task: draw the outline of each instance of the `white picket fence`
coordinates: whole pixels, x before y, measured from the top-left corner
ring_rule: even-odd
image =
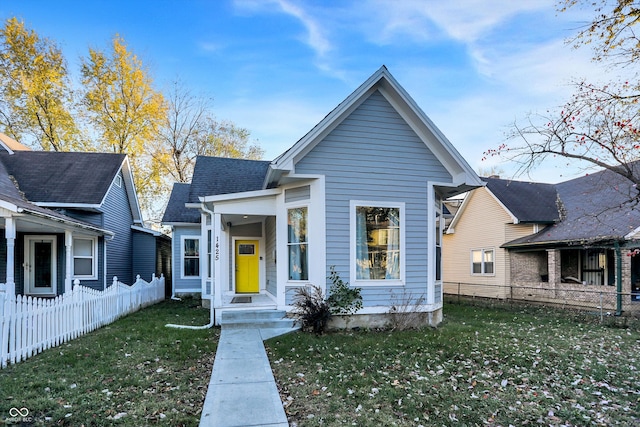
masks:
[[[0,284],[0,368],[5,368],[9,363],[14,364],[24,360],[45,350],[51,348],[113,322],[120,317],[136,311],[143,307],[154,304],[164,299],[165,281],[163,276],[157,278],[154,274],[150,283],[145,281],[138,275],[135,283],[131,286],[121,283],[114,277],[113,284],[103,291],[99,291],[81,286],[77,280],[72,290],[55,298],[47,299],[20,295],[16,296],[12,286]]]

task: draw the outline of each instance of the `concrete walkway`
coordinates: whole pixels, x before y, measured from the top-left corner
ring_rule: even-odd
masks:
[[[251,426],[288,427],[287,419],[263,343],[263,338],[259,328],[228,329],[223,326],[218,345],[211,377],[200,422],[200,427],[247,427]]]

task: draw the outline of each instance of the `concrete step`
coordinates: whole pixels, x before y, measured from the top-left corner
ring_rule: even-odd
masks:
[[[282,310],[249,310],[230,310],[222,312],[220,323],[223,329],[242,329],[251,328],[259,329],[262,335],[268,337],[262,339],[266,339],[301,329],[293,319],[285,317],[286,312]]]
[[[222,311],[221,322],[228,322],[252,320],[260,321],[265,320],[279,320],[285,318],[286,312],[283,310],[266,310],[244,309],[235,309],[231,310]]]

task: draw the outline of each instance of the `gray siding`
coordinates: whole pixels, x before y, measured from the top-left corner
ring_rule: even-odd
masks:
[[[133,269],[135,276],[140,275],[143,280],[150,281],[153,274],[159,275],[159,273],[156,269],[156,237],[148,233],[140,232],[133,232],[132,240],[133,256]]]
[[[276,224],[275,217],[268,217],[265,222],[265,258],[266,280],[266,290],[274,296],[277,294],[277,276],[275,255],[276,245]]]
[[[135,277],[132,267],[133,243],[131,226],[133,223],[133,218],[127,195],[127,191],[124,185],[120,187],[112,185],[102,206],[104,226],[106,229],[115,233],[113,239],[107,242],[107,283],[112,282],[113,276],[117,276],[119,281],[130,285],[134,283]]]
[[[350,272],[349,211],[350,200],[362,200],[405,203],[405,267],[406,291],[418,295],[426,292],[427,272],[427,181],[451,182],[451,176],[428,148],[380,93],[376,91],[305,156],[296,165],[296,173],[325,175],[326,195],[326,212],[327,276],[329,276],[329,266],[334,265],[343,280],[348,281]],[[390,287],[365,287],[362,291],[365,306],[389,305]]]
[[[303,186],[289,189],[285,189],[285,203],[295,202],[298,201],[309,200],[310,196],[310,185]]]
[[[192,226],[179,226],[174,227],[172,239],[172,262],[173,266],[172,277],[175,292],[180,293],[178,292],[194,289],[201,289],[201,278],[182,278],[182,255],[181,251],[182,237],[185,236],[193,236],[200,237],[200,232],[201,232],[199,224],[195,224]],[[201,242],[201,250],[203,250],[206,243],[207,242]],[[201,274],[203,271],[203,267],[201,264],[200,268]]]

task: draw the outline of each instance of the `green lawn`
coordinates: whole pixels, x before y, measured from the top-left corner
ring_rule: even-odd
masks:
[[[209,380],[220,329],[196,330],[182,330],[165,328],[166,323],[201,325],[209,322],[209,311],[198,307],[199,301],[187,300],[182,302],[166,301],[133,314],[103,328],[0,371],[0,422],[15,422],[15,408],[27,408],[35,425],[101,426],[121,425],[125,426],[164,425],[170,426],[197,425]]]
[[[329,425],[494,426],[549,425],[553,426],[640,425],[640,334],[638,330],[587,324],[550,311],[497,309],[448,304],[444,307],[445,319],[440,328],[398,332],[366,331],[331,333],[320,337],[299,333],[274,339],[265,343],[291,422],[301,426]],[[11,408],[27,408],[35,425],[101,426],[198,425],[220,329],[194,331],[164,328],[165,323],[207,324],[209,312],[193,301],[167,301],[117,321],[112,325],[0,371],[0,423],[12,420]]]
[[[290,421],[300,426],[332,425],[477,426],[541,425],[550,426],[620,426],[640,425],[640,333],[636,330],[581,323],[574,318],[534,309],[522,310],[497,309],[448,304],[444,306],[445,319],[440,328],[398,332],[365,331],[332,333],[317,337],[311,334],[294,334],[267,341],[268,352]]]

